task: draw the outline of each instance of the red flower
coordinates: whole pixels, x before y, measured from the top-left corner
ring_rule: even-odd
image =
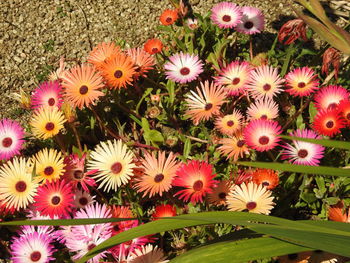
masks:
[[[284,38],[289,38],[283,43],[287,45],[288,45],[292,43],[296,40],[300,38],[305,41],[309,40],[308,39],[306,35],[306,25],[302,19],[295,19],[287,22],[282,26],[279,32],[278,37],[279,42],[282,43],[286,39]]]
[[[175,22],[178,18],[178,14],[177,10],[166,9],[161,15],[160,17],[160,21],[162,25],[171,25],[175,23]]]
[[[267,169],[257,169],[253,172],[252,177],[252,181],[257,184],[259,185],[261,184],[270,190],[275,188],[279,183],[279,177],[277,172],[273,170]]]
[[[344,119],[346,120],[348,128],[350,125],[350,101],[348,100],[341,100],[339,104],[338,105],[338,110]]]
[[[152,218],[153,216],[154,220],[156,220],[160,219],[162,217],[171,217],[176,216],[176,208],[173,206],[169,204],[161,204],[163,205],[159,205],[155,208],[155,212],[152,214]]]
[[[334,48],[330,47],[324,52],[323,57],[322,69],[322,73],[327,75],[328,74],[330,65],[332,65],[334,69],[335,73],[335,78],[338,79],[338,74],[340,65],[340,61],[341,53],[337,50]]]
[[[339,133],[340,133],[340,129],[345,127],[345,121],[341,116],[339,113],[338,109],[330,109],[328,110],[323,110],[319,111],[317,115],[315,117],[313,124],[313,128],[315,131],[321,135],[329,136],[333,136]]]
[[[148,39],[144,45],[144,49],[147,53],[152,54],[160,53],[162,50],[163,46],[162,42],[158,39]]]

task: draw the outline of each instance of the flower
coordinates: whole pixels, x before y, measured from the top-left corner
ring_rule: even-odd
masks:
[[[112,223],[113,228],[112,229],[112,234],[114,235],[122,232],[134,227],[138,225],[138,221],[136,220],[127,220],[123,221],[117,222]],[[113,206],[111,212],[112,210],[112,217],[115,218],[133,218],[135,217],[131,210],[129,206]]]
[[[267,65],[263,65],[255,68],[251,73],[249,82],[247,86],[247,90],[251,93],[251,96],[258,99],[264,97],[270,98],[271,99],[282,91],[281,87],[284,81],[278,74],[278,70],[277,69]]]
[[[180,52],[175,54],[168,59],[171,61],[165,62],[164,66],[166,78],[174,81],[180,83],[187,83],[192,81],[196,79],[203,71],[203,64],[197,55],[191,55],[187,53]]]
[[[338,110],[343,118],[346,120],[347,124],[347,126],[350,126],[350,101],[348,100],[341,100],[338,105]]]
[[[252,69],[252,68],[248,62],[242,61],[243,62],[237,61],[233,61],[226,67],[219,72],[219,76],[215,78],[216,83],[223,86],[229,95],[238,95],[244,92],[249,80],[250,73]]]
[[[127,261],[129,263],[164,263],[169,262],[164,255],[164,251],[156,246],[154,247],[150,244],[147,245],[139,247],[141,248],[136,249],[128,256]]]
[[[20,236],[19,238],[15,238],[11,247],[11,252],[12,256],[11,259],[13,263],[31,263],[38,262],[43,263],[48,262],[56,259],[52,256],[55,251],[54,246],[49,243],[54,242],[49,235],[36,233],[28,233],[30,234]]]
[[[144,45],[144,50],[148,53],[152,55],[153,54],[160,53],[162,51],[163,45],[161,41],[162,40],[156,39],[148,39]]]
[[[88,205],[92,204],[94,201],[94,196],[92,196],[87,192],[83,190],[76,190],[74,193],[74,200],[73,204],[75,208],[80,209],[78,208],[82,209],[86,207]]]
[[[198,20],[195,18],[188,18],[186,21],[186,25],[191,29],[193,30],[197,28],[198,28]]]
[[[302,39],[303,41],[307,41],[308,39],[306,33],[306,24],[303,20],[298,18],[298,19],[289,20],[283,25],[279,31],[278,35],[278,39],[280,43],[284,43],[282,42],[287,38],[288,38],[285,42],[284,44],[288,45],[294,42],[298,39]]]
[[[118,46],[113,42],[101,42],[95,47],[93,49],[90,53],[86,61],[92,64],[97,68],[100,68],[101,64],[107,60],[115,55],[120,53],[121,51],[120,47]]]
[[[321,110],[333,109],[337,107],[341,100],[345,100],[349,99],[350,92],[345,89],[344,87],[335,85],[329,85],[318,90],[314,97],[315,104],[316,108],[320,111]]]
[[[282,131],[282,127],[275,121],[270,120],[256,119],[258,120],[253,120],[244,128],[243,133],[243,137],[247,145],[253,149],[261,152],[270,150],[277,146],[280,139],[278,136]]]
[[[133,61],[135,67],[135,72],[134,77],[137,78],[141,76],[146,77],[146,73],[150,70],[152,70],[154,65],[155,65],[155,61],[153,57],[148,53],[141,48],[132,48],[127,50],[127,53]]]
[[[231,158],[235,163],[239,158],[243,158],[245,154],[249,154],[249,150],[243,138],[242,134],[237,134],[237,135],[230,138],[222,138],[219,143],[223,145],[217,148],[221,153],[222,154],[227,156],[226,160]]]
[[[256,183],[255,184],[264,186],[268,189],[271,190],[275,188],[279,183],[279,177],[277,172],[273,170],[269,169],[256,169],[252,174],[252,182]]]
[[[319,111],[315,117],[312,125],[314,130],[319,134],[327,136],[333,136],[340,133],[340,129],[345,127],[346,123],[346,122],[341,116],[338,110],[336,109],[330,109],[328,110],[323,110]]]
[[[252,182],[247,183],[243,183],[240,185],[235,185],[227,197],[227,203],[229,211],[246,211],[253,213],[264,214],[268,215],[273,207],[274,203],[273,202],[273,198],[271,195],[271,191],[262,185],[258,185]]]
[[[24,130],[17,121],[12,120],[8,119],[2,119],[0,122],[0,160],[8,160],[14,156],[15,155],[19,154],[23,144]]]
[[[13,92],[9,97],[13,99],[18,102],[21,108],[28,110],[31,108],[31,99],[30,95],[25,92],[21,87],[19,93]]]
[[[30,124],[32,127],[32,132],[35,136],[39,138],[46,139],[50,138],[58,134],[63,127],[64,122],[66,121],[61,111],[60,111],[56,108],[44,108],[42,107],[34,112],[34,114],[31,119]]]
[[[74,194],[71,185],[64,180],[57,180],[53,182],[48,182],[38,187],[38,191],[35,197],[35,201],[34,205],[39,212],[44,216],[48,215],[50,218],[54,218],[56,216],[60,218],[64,218],[68,217],[72,209],[72,204],[74,200]]]
[[[49,76],[49,80],[52,81],[61,80],[63,77],[66,71],[65,69],[66,65],[64,57],[62,56],[59,61],[59,68],[55,71],[51,72]]]
[[[212,14],[211,15],[211,19],[213,23],[217,25],[221,28],[232,28],[236,26],[240,21],[241,23],[242,13],[241,8],[235,4],[230,2],[222,2],[213,6],[211,10]]]
[[[109,192],[111,189],[115,191],[123,184],[126,184],[129,180],[132,173],[132,169],[136,166],[133,162],[133,153],[127,149],[127,146],[120,140],[108,140],[108,141],[100,143],[90,155],[91,160],[89,160],[88,165],[88,170],[92,170],[97,169],[99,170],[93,178],[97,178],[97,182],[101,182],[98,188],[102,188],[106,191]]]
[[[62,94],[62,88],[59,82],[57,81],[54,81],[50,82],[45,82],[39,85],[33,92],[31,100],[31,104],[33,109],[37,109],[43,106],[46,107],[56,107],[60,108],[61,105],[63,101]]]
[[[161,197],[165,191],[166,193],[172,187],[172,183],[176,175],[176,172],[180,164],[176,160],[176,156],[171,152],[166,159],[165,152],[159,151],[157,159],[153,152],[152,155],[146,152],[145,157],[142,161],[142,167],[144,170],[144,175],[138,178],[135,186],[138,192],[144,192],[143,196],[144,198],[147,194],[150,198],[158,193]]]
[[[116,89],[126,88],[126,86],[131,84],[132,78],[135,72],[134,64],[130,56],[126,55],[122,53],[119,53],[102,63],[99,69],[101,72],[107,83],[111,88]]]
[[[325,147],[320,145],[301,141],[293,140],[293,145],[287,144],[281,147],[286,148],[282,152],[282,160],[286,159],[290,162],[295,164],[304,165],[318,166],[320,161],[324,155]],[[306,129],[299,129],[289,134],[291,136],[305,138],[317,139],[321,139],[322,137],[316,134],[314,131]]]
[[[328,218],[333,221],[341,222],[350,223],[350,209],[347,209],[347,213],[345,208],[344,210],[344,203],[341,201],[340,201],[335,205],[333,205],[328,208]]]
[[[165,26],[174,24],[175,22],[178,18],[178,14],[177,10],[167,9],[163,11],[160,17],[160,21],[162,25],[166,25]]]
[[[236,109],[234,109],[232,114],[226,115],[222,117],[218,117],[215,122],[215,128],[221,132],[223,134],[231,136],[233,135],[242,128],[242,123],[243,115]]]
[[[11,210],[13,209],[18,210],[22,208],[26,208],[28,204],[33,202],[33,198],[36,193],[37,189],[37,183],[33,179],[31,174],[28,168],[27,163],[24,158],[19,158],[15,157],[12,161],[8,161],[0,167],[0,198],[1,202],[7,209]]]
[[[301,68],[297,68],[287,74],[285,78],[286,80],[286,88],[287,86],[286,92],[293,96],[297,96],[301,97],[308,96],[313,93],[313,92],[319,88],[319,81],[316,74],[315,73],[311,68],[307,67],[303,67]]]
[[[207,194],[213,192],[213,186],[215,188],[217,181],[212,179],[217,175],[213,173],[213,166],[207,162],[195,160],[191,160],[186,164],[182,164],[180,168],[176,172],[177,176],[174,181],[172,185],[186,188],[179,191],[174,195],[179,197],[179,199],[182,199],[186,202],[190,201],[194,204],[199,202],[203,202],[203,198]]]
[[[217,186],[213,188],[213,192],[208,194],[208,196],[207,197],[209,202],[214,205],[225,205],[226,203],[226,198],[229,192],[232,185],[232,182],[228,180],[222,180],[224,181],[220,181]]]
[[[252,176],[254,171],[253,169],[249,169],[243,170],[239,169],[234,177],[234,184],[237,185],[241,185],[243,183],[247,183],[251,181],[252,180]]]
[[[155,211],[153,212],[152,217],[155,221],[156,220],[162,217],[171,217],[176,216],[176,207],[173,206],[169,204],[163,204],[155,207]]]
[[[339,71],[341,54],[339,51],[334,48],[330,47],[324,53],[322,57],[323,58],[322,69],[321,69],[323,74],[328,74],[330,65],[332,65],[334,69],[335,74],[335,78],[338,79],[338,75]]]
[[[243,15],[241,19],[241,23],[240,21],[235,28],[238,32],[251,35],[254,34],[259,33],[264,30],[264,16],[261,11],[260,9],[253,7],[245,6],[241,8]]]
[[[97,72],[95,67],[85,64],[80,66],[76,66],[69,71],[64,75],[62,84],[64,88],[65,94],[65,99],[75,107],[82,109],[84,106],[89,107],[95,104],[99,97],[104,96],[104,93],[100,89],[104,87],[103,80],[99,73]]]
[[[309,259],[312,252],[311,251],[307,251],[307,252],[296,253],[290,254],[284,256],[280,256],[277,258],[279,263],[308,263],[310,262]]]
[[[260,98],[262,99],[255,100],[255,102],[249,105],[248,109],[247,110],[248,119],[250,120],[261,119],[267,119],[272,120],[278,117],[279,115],[279,110],[278,105],[273,99],[265,98]]]
[[[50,149],[46,148],[37,153],[33,159],[32,159],[35,163],[35,167],[37,176],[35,179],[39,182],[51,182],[60,178],[60,176],[65,172],[64,167],[63,158],[61,153],[54,149]]]
[[[201,81],[200,88],[196,87],[197,93],[190,91],[185,100],[187,104],[188,109],[185,114],[189,116],[193,121],[196,124],[203,120],[207,120],[211,117],[220,113],[220,109],[221,105],[225,102],[225,98],[226,96],[224,90],[221,86],[217,86],[215,83],[210,83],[206,80],[203,85]]]

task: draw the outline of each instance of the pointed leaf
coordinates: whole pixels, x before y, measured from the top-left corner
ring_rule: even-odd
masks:
[[[325,146],[326,147],[330,147],[334,148],[350,150],[350,142],[343,141],[339,141],[324,139],[317,139],[305,138],[289,136],[285,135],[281,135],[280,137],[285,139],[292,140],[308,142]]]

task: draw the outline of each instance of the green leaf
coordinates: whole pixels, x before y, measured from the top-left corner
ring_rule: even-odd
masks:
[[[175,82],[174,82],[170,80],[168,80],[166,85],[169,95],[169,103],[168,107],[174,103],[175,95]]]
[[[186,137],[184,145],[183,155],[185,158],[189,158],[188,157],[191,151],[191,141],[188,137],[187,139]]]
[[[164,138],[162,134],[160,134],[162,133],[156,130],[150,130],[148,134],[148,138],[153,142],[157,143],[158,142],[163,142],[164,140]]]
[[[310,102],[309,106],[309,110],[310,122],[312,123],[314,119],[314,118],[317,114],[318,112],[313,102]]]
[[[144,93],[140,100],[139,101],[137,105],[135,110],[137,114],[139,113],[139,109],[144,99],[152,92],[153,88],[148,88]]]
[[[302,141],[322,145],[326,147],[330,147],[334,148],[350,150],[350,142],[343,141],[339,141],[326,139],[315,139],[307,138],[295,137],[284,135],[280,135],[280,137],[285,139]]]

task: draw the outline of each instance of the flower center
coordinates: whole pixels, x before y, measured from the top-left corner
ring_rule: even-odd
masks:
[[[208,111],[211,109],[212,109],[213,105],[212,103],[207,103],[205,106],[205,110]]]
[[[6,148],[10,147],[11,146],[13,142],[12,138],[8,137],[7,137],[3,139],[2,142],[2,146]]]
[[[50,131],[54,130],[55,126],[55,124],[51,122],[49,122],[45,125],[45,129],[48,131]]]
[[[226,199],[226,193],[224,192],[222,192],[218,194],[218,197],[221,199]]]
[[[288,259],[293,260],[299,259],[298,258],[298,254],[294,253],[295,254],[288,254]]]
[[[61,202],[61,198],[58,196],[53,196],[51,199],[52,206],[53,205],[57,205]]]
[[[151,49],[152,53],[157,53],[158,52],[158,48],[154,47]]]
[[[300,149],[298,152],[298,157],[303,158],[307,157],[308,155],[308,151],[305,149]]]
[[[88,88],[86,85],[84,85],[80,87],[79,92],[82,96],[83,95],[87,94],[89,89]]]
[[[200,180],[196,180],[198,181],[194,182],[193,187],[194,191],[201,191],[203,187],[203,182]]]
[[[263,86],[263,90],[265,91],[269,91],[271,89],[271,85],[267,83]]]
[[[234,121],[230,120],[228,121],[227,122],[227,126],[232,127],[234,125]]]
[[[154,182],[158,183],[162,181],[164,179],[164,175],[161,173],[157,174],[154,178]]]
[[[117,225],[114,225],[113,230],[117,232],[121,229],[120,228],[119,225],[115,224]]]
[[[334,121],[330,120],[326,123],[326,127],[329,129],[333,128],[334,126]]]
[[[184,67],[180,69],[180,73],[183,75],[188,75],[190,73],[190,69],[188,67]]]
[[[165,21],[168,23],[171,23],[172,22],[172,18],[171,17],[167,17]]]
[[[81,197],[79,200],[79,204],[83,206],[87,205],[88,201],[89,200],[85,197]]]
[[[231,16],[227,15],[224,15],[222,18],[223,21],[226,22],[230,22],[231,20]]]
[[[264,115],[261,115],[260,119],[265,120],[267,119],[267,115],[266,114],[262,114]]]
[[[265,182],[262,182],[262,185],[266,187],[267,187],[271,184],[267,181],[263,181]]]
[[[30,256],[31,261],[36,262],[40,260],[41,258],[41,252],[37,251],[35,251],[31,253]]]
[[[27,187],[26,182],[22,181],[18,181],[15,186],[16,191],[19,192],[23,192],[25,191]]]
[[[119,162],[114,163],[111,167],[111,169],[112,173],[117,174],[119,174],[122,170],[122,164]]]
[[[237,78],[237,77],[233,79],[232,82],[233,85],[236,85],[240,83],[240,78]]]
[[[114,73],[114,77],[117,78],[121,78],[123,76],[123,72],[120,70],[116,70]]]
[[[307,85],[303,82],[299,82],[298,84],[298,88],[303,88]]]
[[[245,142],[244,140],[238,140],[236,145],[238,145],[236,146],[240,148],[244,146]]]
[[[95,247],[97,246],[93,243],[92,242],[89,246],[88,244],[88,250],[90,250],[94,248]]]
[[[261,145],[265,145],[268,144],[270,139],[268,139],[270,138],[266,136],[262,136],[259,138],[259,142]]]
[[[75,179],[82,179],[83,178],[83,174],[84,174],[82,170],[77,170],[75,171],[74,171],[73,175]]]
[[[350,120],[350,113],[347,113],[346,118],[346,119]]]
[[[44,174],[48,176],[53,174],[54,170],[52,166],[47,166],[44,170]]]
[[[254,22],[248,21],[244,23],[244,27],[247,29],[249,29],[253,28],[254,24],[252,23]]]
[[[332,103],[328,105],[327,109],[334,109],[339,105],[336,103]]]
[[[257,203],[252,201],[250,203],[249,201],[246,205],[246,207],[248,210],[252,210],[256,208],[257,207]]]
[[[50,98],[48,101],[48,105],[50,106],[54,106],[55,104],[55,99],[54,98]]]

